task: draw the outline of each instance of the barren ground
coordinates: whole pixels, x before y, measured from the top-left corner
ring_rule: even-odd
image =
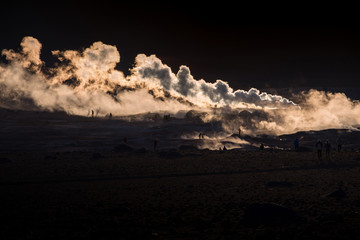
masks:
[[[180,138],[181,134],[196,131],[209,131],[217,126],[183,120],[136,122],[68,116],[61,113],[17,112],[2,109],[0,113],[0,209],[2,220],[0,239],[208,239],[354,239],[360,234],[360,174],[359,131],[333,130],[304,132],[276,137],[260,137],[243,136],[251,144],[245,149],[222,151],[199,150],[189,146],[205,140]],[[343,136],[344,148],[340,153],[332,151],[331,161],[319,162],[313,148],[315,141],[320,137],[334,142],[338,135]],[[295,136],[300,139],[301,147],[299,152],[278,149],[290,149]],[[160,138],[156,153],[152,148],[154,138]],[[255,146],[261,142],[265,144],[265,150],[261,151]],[[128,138],[127,144],[122,141],[124,137]],[[219,143],[227,144],[228,138]]]
[[[1,211],[4,221],[0,233],[3,239],[311,239],[350,239],[360,233],[360,153],[352,151],[338,153],[332,152],[332,163],[319,164],[314,152],[272,151],[227,151],[223,152],[202,150],[148,152],[120,152],[108,151],[94,151],[63,152],[40,152],[32,151],[3,153],[0,167]],[[249,222],[245,212],[256,203],[275,203],[295,213],[299,218],[292,222],[287,219],[273,219],[263,222]],[[344,194],[337,196],[327,196],[340,188]]]

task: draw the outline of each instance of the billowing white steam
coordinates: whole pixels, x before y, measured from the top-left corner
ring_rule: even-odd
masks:
[[[38,40],[32,37],[25,37],[21,43],[22,50],[18,53],[13,50],[3,50],[2,53],[10,64],[2,65],[0,73],[0,81],[2,89],[2,98],[8,99],[9,95],[27,99],[33,101],[35,105],[41,109],[50,110],[63,110],[73,114],[85,114],[89,108],[97,108],[103,112],[110,111],[121,114],[123,107],[121,101],[121,94],[108,95],[108,92],[112,92],[118,87],[132,88],[136,90],[143,89],[152,90],[153,95],[160,95],[166,92],[175,97],[182,97],[197,106],[229,105],[236,106],[246,103],[261,106],[271,106],[294,105],[291,101],[281,97],[259,92],[256,88],[248,91],[239,90],[233,91],[226,82],[219,80],[214,83],[209,83],[202,80],[195,80],[192,76],[188,67],[182,65],[177,74],[173,73],[169,67],[161,62],[155,55],[147,56],[140,54],[135,58],[135,67],[131,70],[132,74],[126,78],[122,72],[115,69],[116,65],[120,62],[120,55],[116,47],[97,42],[82,52],[72,50],[62,51],[52,51],[53,55],[57,56],[60,62],[56,68],[43,70],[43,63],[40,58],[41,44]],[[134,107],[134,113],[153,110],[149,107],[138,109]],[[166,106],[164,110],[169,110]]]
[[[175,94],[180,94],[190,101],[201,106],[207,104],[221,106],[243,107],[246,104],[252,104],[256,106],[283,106],[294,106],[295,104],[287,99],[280,96],[268,94],[264,92],[262,93],[258,90],[254,88],[250,89],[249,91],[239,90],[234,91],[228,84],[228,83],[218,79],[215,83],[210,83],[203,80],[195,80],[191,74],[190,69],[186,66],[182,65],[176,75],[171,70],[168,66],[162,63],[155,55],[147,56],[140,54],[136,58],[136,67],[131,71],[136,80],[146,82],[155,85],[160,85],[165,90]]]
[[[222,127],[228,132],[236,133],[240,127],[243,133],[248,134],[284,134],[312,130],[333,129],[337,128],[359,130],[355,128],[360,126],[360,102],[351,100],[343,93],[330,93],[311,89],[307,92],[302,92],[300,96],[304,99],[301,102],[301,107],[296,108],[292,107],[279,109],[249,110],[240,111],[224,112],[213,114],[208,114],[202,119],[209,121],[219,120],[220,115],[222,119]]]
[[[40,57],[42,45],[38,40],[32,37],[24,37],[21,43],[21,49],[18,53],[13,50],[1,50],[8,63],[0,64],[0,107],[54,111],[65,111],[70,114],[87,115],[90,110],[94,110],[101,116],[111,113],[116,116],[150,112],[164,111],[174,113],[180,110],[197,110],[210,113],[202,120],[207,121],[222,119],[224,130],[236,132],[239,127],[248,132],[260,131],[277,134],[291,132],[304,129],[314,129],[349,126],[360,124],[360,107],[358,102],[351,101],[343,94],[331,94],[315,91],[304,94],[305,98],[301,108],[293,102],[280,96],[266,93],[253,88],[248,91],[240,90],[235,91],[224,81],[218,80],[214,83],[209,83],[202,79],[196,80],[191,74],[190,69],[186,66],[181,66],[176,74],[172,72],[171,68],[154,55],[148,56],[140,54],[136,57],[134,66],[129,76],[125,76],[121,71],[115,69],[120,60],[120,55],[116,47],[100,42],[96,42],[81,52],[73,50],[61,51],[55,49],[52,53],[59,61],[54,68],[46,68]],[[223,120],[224,108],[230,111],[237,108],[259,108],[267,117],[257,117],[255,111],[248,119],[238,115],[230,120]],[[222,111],[211,111],[215,107],[223,109]]]

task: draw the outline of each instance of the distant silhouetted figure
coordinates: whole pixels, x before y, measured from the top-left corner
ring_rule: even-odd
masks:
[[[340,152],[342,148],[342,142],[340,136],[337,140],[337,148],[338,152]]]
[[[226,151],[227,149],[225,146],[224,144],[223,151]]]
[[[264,150],[264,145],[265,144],[261,143],[260,148],[260,150]]]
[[[299,149],[299,141],[297,137],[294,142],[294,147],[296,151]]]
[[[156,151],[157,145],[157,139],[155,139],[154,142],[154,151]]]
[[[331,145],[328,140],[327,140],[325,144],[326,158],[330,159]]]
[[[94,110],[91,110],[92,117],[94,117]]]
[[[110,111],[109,118],[110,120],[112,117],[112,113]]]
[[[315,146],[316,146],[318,159],[321,161],[322,159],[322,151],[323,145],[321,141],[319,140],[318,140]]]

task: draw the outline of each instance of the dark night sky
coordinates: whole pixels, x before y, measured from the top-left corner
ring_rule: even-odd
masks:
[[[22,37],[30,35],[36,38],[43,44],[42,59],[50,66],[56,59],[51,56],[50,50],[80,49],[87,47],[95,41],[101,41],[107,44],[116,45],[120,53],[121,61],[116,68],[125,71],[131,67],[137,53],[155,54],[176,73],[181,64],[189,66],[196,80],[202,78],[208,81],[219,79],[229,82],[232,87],[246,89],[250,87],[264,88],[269,87],[360,87],[360,28],[355,20],[356,16],[349,12],[345,16],[335,5],[331,11],[319,9],[309,11],[310,7],[300,8],[291,8],[276,11],[266,7],[261,9],[240,5],[236,2],[210,3],[206,5],[198,5],[194,2],[180,2],[165,5],[159,2],[126,4],[106,1],[102,1],[85,4],[81,3],[62,2],[50,5],[33,4],[10,6],[3,6],[1,11],[3,22],[1,28],[0,49],[9,48],[18,49]]]

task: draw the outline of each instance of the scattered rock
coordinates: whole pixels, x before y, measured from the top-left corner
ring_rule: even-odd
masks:
[[[2,164],[7,163],[11,163],[12,161],[8,158],[0,158],[0,163]]]
[[[183,154],[180,153],[176,151],[161,151],[163,152],[159,152],[159,156],[164,158],[168,158],[171,159],[183,157]]]
[[[204,155],[201,153],[188,153],[183,156],[187,157],[198,157]]]
[[[108,209],[108,213],[111,215],[115,215],[114,216],[118,215],[129,214],[131,212],[131,208],[126,204],[120,204],[116,206],[115,206],[112,208]]]
[[[181,145],[179,148],[180,151],[196,151],[199,149],[195,146],[191,145]]]
[[[343,222],[344,218],[343,216],[335,212],[329,212],[331,213],[327,213],[323,214],[316,218],[316,221],[323,224],[336,224],[342,222]]]
[[[347,193],[343,190],[340,187],[339,189],[333,192],[326,195],[326,197],[328,197],[338,199],[342,199],[347,197]]]
[[[131,147],[125,144],[120,144],[114,147],[114,151],[119,152],[132,152],[134,149]]]
[[[140,149],[136,149],[134,152],[139,154],[143,154],[147,153],[147,152],[146,148],[138,148]]]
[[[311,152],[314,150],[312,148],[303,146],[301,146],[295,151],[300,152]]]
[[[57,159],[57,156],[51,155],[47,155],[47,157],[46,155],[44,159],[47,160],[53,160]]]
[[[293,187],[294,185],[293,183],[285,181],[271,181],[267,182],[266,186],[269,187]]]
[[[277,204],[271,203],[261,203],[259,204],[253,204],[248,207],[245,211],[244,218],[245,223],[253,225],[263,225],[282,224],[286,224],[293,223],[297,222],[299,218],[297,214],[293,210]]]
[[[97,160],[102,158],[103,157],[102,154],[101,154],[97,152],[95,152],[94,154],[93,152],[92,159]]]

